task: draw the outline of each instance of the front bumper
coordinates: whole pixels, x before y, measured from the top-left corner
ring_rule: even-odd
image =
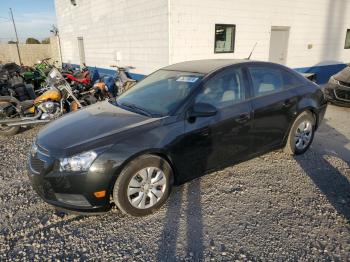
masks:
[[[324,89],[324,91],[327,101],[337,104],[346,106],[350,106],[350,86],[346,86],[339,84],[331,83],[327,83],[327,84]]]
[[[34,155],[30,155],[28,163],[28,176],[34,189],[43,200],[52,205],[63,209],[83,213],[107,212],[111,207],[110,200],[109,179],[105,176],[95,177],[100,175],[92,172],[63,172],[59,171],[59,161],[51,156],[46,152],[38,150]],[[106,196],[102,198],[96,198],[93,193],[102,190],[107,190]]]

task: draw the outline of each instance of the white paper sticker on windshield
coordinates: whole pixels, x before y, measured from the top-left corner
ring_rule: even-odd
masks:
[[[187,82],[192,83],[196,82],[199,78],[198,77],[186,76],[181,76],[175,81],[183,82]]]

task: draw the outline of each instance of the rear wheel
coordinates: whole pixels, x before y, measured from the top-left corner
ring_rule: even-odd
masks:
[[[313,140],[315,128],[315,119],[311,112],[307,111],[304,111],[296,118],[290,131],[284,151],[289,154],[294,155],[302,154],[307,151],[311,144]]]
[[[114,200],[117,206],[123,213],[134,216],[142,216],[150,214],[162,206],[169,196],[173,179],[173,172],[168,162],[160,157],[152,155],[145,155],[137,158],[129,163],[120,174],[114,186],[113,195]]]
[[[6,125],[2,124],[0,124],[0,135],[5,136],[11,136],[16,134],[19,132],[20,126],[14,126],[10,127]],[[0,113],[0,120],[5,120],[9,118],[9,117],[7,114],[6,110],[1,110]],[[0,102],[0,108],[4,108],[3,109],[12,104],[9,103],[7,102]]]

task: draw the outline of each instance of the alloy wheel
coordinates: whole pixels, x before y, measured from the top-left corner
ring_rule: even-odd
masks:
[[[302,150],[306,148],[310,143],[312,138],[313,130],[313,126],[310,120],[303,120],[305,121],[301,122],[296,130],[294,137],[295,141],[295,145],[298,150]]]
[[[6,131],[12,128],[7,125],[1,124],[0,125],[0,130],[2,131]],[[6,120],[7,118],[4,114],[0,114],[0,119],[2,120]]]
[[[167,183],[167,179],[163,171],[158,168],[154,167],[147,167],[140,170],[132,176],[127,189],[127,193],[128,199],[131,205],[136,208],[141,209],[145,209],[153,207],[163,196],[166,188]]]

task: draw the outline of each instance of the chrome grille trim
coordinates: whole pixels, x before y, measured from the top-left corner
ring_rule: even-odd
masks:
[[[339,100],[346,101],[346,102],[350,102],[350,90],[336,89],[335,88],[334,93],[335,97]]]

